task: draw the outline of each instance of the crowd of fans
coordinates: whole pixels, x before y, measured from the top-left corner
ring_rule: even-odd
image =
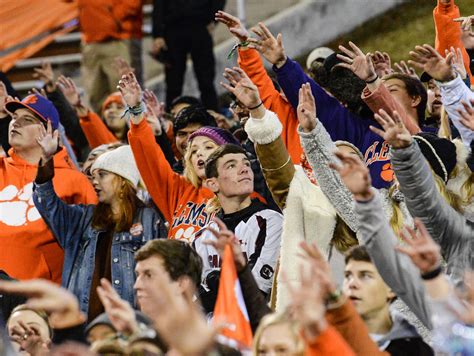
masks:
[[[434,12],[437,45],[419,44],[408,54],[410,59],[391,66],[389,53],[365,53],[352,41],[334,51],[323,46],[309,54],[306,70],[285,54],[283,34],[275,35],[262,23],[248,31],[239,19],[223,11],[219,1],[209,2],[216,18],[193,22],[186,32],[181,24],[195,14],[180,11],[179,2],[156,1],[154,55],[181,56],[177,67],[167,62],[167,103],[160,103],[153,92],[141,86],[127,55],[99,65],[120,79],[102,100],[97,90],[89,87],[100,75],[85,71],[87,102],[70,77],[56,76],[48,62],[35,71],[45,85],[19,100],[7,80],[0,82],[0,137],[3,154],[0,163],[0,285],[1,355],[62,355],[474,355],[474,93],[471,89],[474,70],[474,15],[462,17],[453,0],[439,0]],[[229,118],[219,112],[213,83],[213,62],[212,43],[208,29],[213,20],[226,26],[237,41],[238,66],[226,69],[221,84],[232,99]],[[203,99],[180,95],[187,52],[192,55]],[[86,44],[86,53],[98,49],[116,57],[111,43],[96,37],[100,45]],[[112,45],[117,49],[132,38],[122,38]],[[263,59],[272,65],[272,75],[265,70]]]

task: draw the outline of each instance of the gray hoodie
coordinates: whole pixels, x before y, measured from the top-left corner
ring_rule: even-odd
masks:
[[[396,308],[402,312],[412,322],[416,325],[426,338],[428,333],[423,325],[431,329],[430,311],[427,306],[424,286],[419,275],[419,271],[409,258],[396,252],[394,247],[398,242],[385,216],[391,215],[391,211],[387,209],[387,200],[386,189],[376,196],[371,202],[357,203],[354,209],[354,200],[352,194],[343,183],[338,173],[328,167],[329,162],[335,161],[333,153],[336,147],[324,127],[318,122],[315,129],[309,133],[305,133],[299,128],[300,140],[311,167],[317,167],[314,171],[315,177],[322,190],[336,209],[339,215],[353,231],[357,231],[357,237],[360,243],[366,246],[373,262],[383,279],[392,290],[404,303],[400,301],[395,301]],[[406,215],[410,215],[406,209],[401,209],[406,211]],[[406,221],[412,218],[405,217]]]
[[[440,245],[443,257],[447,264],[447,272],[456,285],[462,284],[464,269],[474,268],[474,223],[452,208],[437,190],[433,175],[416,142],[412,142],[411,146],[401,149],[390,149],[392,166],[400,185],[400,190],[404,194],[406,204],[412,216],[420,218],[435,241]]]

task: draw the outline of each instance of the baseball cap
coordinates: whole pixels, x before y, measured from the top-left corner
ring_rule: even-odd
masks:
[[[8,102],[5,106],[8,111],[13,113],[18,109],[25,108],[33,112],[37,115],[46,123],[50,121],[53,129],[57,129],[59,124],[59,116],[58,112],[52,102],[40,95],[36,94],[31,94],[26,97],[21,101],[14,101]]]
[[[306,68],[309,70],[311,68],[311,64],[316,60],[320,59],[324,60],[329,56],[335,52],[331,49],[327,47],[318,47],[313,50],[308,56],[306,62]]]

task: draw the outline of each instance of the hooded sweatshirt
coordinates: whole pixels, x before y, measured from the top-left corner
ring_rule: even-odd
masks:
[[[63,251],[37,210],[32,199],[32,189],[37,170],[37,165],[29,163],[17,155],[11,148],[8,157],[0,160],[0,265],[12,278],[21,279],[44,278],[60,284],[61,280],[63,261]],[[54,156],[56,175],[53,180],[56,192],[61,199],[70,204],[93,204],[97,202],[97,197],[91,185],[85,176],[75,169],[64,148]]]
[[[386,351],[391,355],[397,356],[398,355],[415,355],[419,356],[434,355],[434,352],[428,344],[426,344],[416,330],[416,328],[412,325],[400,314],[396,312],[391,312],[391,316],[393,324],[391,330],[386,334],[381,337],[378,337],[373,334],[370,335],[377,343],[380,349]]]

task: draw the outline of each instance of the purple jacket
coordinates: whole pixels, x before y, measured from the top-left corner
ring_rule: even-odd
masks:
[[[389,145],[379,136],[375,134],[369,129],[369,125],[380,127],[372,118],[362,118],[352,113],[348,110],[336,99],[325,92],[321,87],[305,74],[300,65],[289,58],[285,64],[279,69],[274,66],[273,69],[277,76],[278,82],[292,106],[296,108],[298,104],[298,91],[302,84],[309,82],[316,102],[317,116],[319,120],[327,130],[333,141],[344,140],[353,143],[364,155],[365,161],[370,171],[373,186],[378,189],[389,187],[393,177],[393,171],[391,168],[389,157]]]

